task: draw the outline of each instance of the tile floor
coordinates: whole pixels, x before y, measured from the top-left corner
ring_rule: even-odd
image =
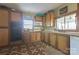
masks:
[[[35,42],[33,43],[32,44],[32,45],[28,47],[26,44],[23,44],[15,45],[3,48],[0,48],[0,55],[65,55],[59,51],[55,49],[50,46],[46,45],[45,43],[39,42]]]

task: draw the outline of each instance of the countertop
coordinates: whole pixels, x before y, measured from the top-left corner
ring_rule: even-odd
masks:
[[[74,36],[78,36],[79,38],[79,32],[64,32],[52,31],[43,31],[45,32],[52,33],[56,33],[66,35]]]

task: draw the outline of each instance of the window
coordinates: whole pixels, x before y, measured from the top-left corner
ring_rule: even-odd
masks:
[[[33,25],[33,21],[31,20],[25,20],[23,21],[24,25],[24,28],[27,29],[32,29]]]
[[[65,19],[65,29],[74,30],[76,29],[76,21],[75,23],[76,19],[75,18],[76,14],[71,14],[73,15],[66,16]]]
[[[57,19],[57,29],[61,29],[60,30],[64,29],[64,17]]]
[[[34,31],[41,31],[42,29],[42,22],[35,22],[34,25]]]
[[[23,25],[24,29],[28,30],[26,29],[32,29],[33,27],[33,17],[31,16],[23,16]]]
[[[57,20],[57,29],[60,30],[76,30],[76,21],[75,23],[76,19],[75,16],[76,18],[76,13],[73,14],[59,18]]]

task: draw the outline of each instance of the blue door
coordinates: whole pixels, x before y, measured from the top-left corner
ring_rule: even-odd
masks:
[[[21,40],[21,26],[20,22],[11,22],[11,41],[16,41]]]

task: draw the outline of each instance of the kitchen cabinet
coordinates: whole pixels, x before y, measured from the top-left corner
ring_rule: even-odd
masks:
[[[49,33],[47,32],[45,32],[45,37],[44,41],[47,43],[49,43]]]
[[[67,54],[69,53],[69,48],[70,40],[69,42],[70,38],[68,35],[57,34],[57,48],[63,52]]]
[[[47,13],[46,16],[46,26],[51,26],[51,24],[50,13]]]
[[[0,47],[7,46],[9,42],[9,10],[0,8]]]
[[[44,42],[45,40],[45,33],[43,31],[41,34],[41,41]]]
[[[9,20],[9,14],[8,10],[2,9],[0,9],[0,27],[8,27],[8,22],[9,24],[8,18]]]
[[[54,27],[55,25],[55,16],[53,12],[50,12],[50,21],[51,19],[50,23],[51,27]]]
[[[18,40],[21,39],[21,35],[22,31],[21,33],[22,29],[22,17],[20,12],[16,11],[12,11],[12,10],[8,8],[3,6],[4,7],[0,7],[0,47],[3,46],[7,46],[10,42],[8,41],[14,40]],[[18,38],[19,39],[17,39],[17,38]],[[12,40],[9,40],[10,39]]]
[[[34,31],[38,32],[36,31],[42,31],[42,16],[35,16],[34,23],[34,28],[33,26]]]
[[[35,16],[35,22],[42,22],[42,16]]]
[[[43,34],[42,41],[47,43],[48,44],[49,44],[53,47],[57,49],[66,54],[70,54],[70,36],[65,34],[58,33],[50,32],[44,32],[43,31],[42,36]]]
[[[41,41],[41,32],[31,32],[31,40],[32,42]]]
[[[53,47],[57,47],[57,42],[56,33],[50,33],[50,43]]]
[[[41,32],[36,32],[36,39],[37,41],[41,41]]]
[[[27,44],[31,43],[31,39],[30,35],[31,33],[30,32],[25,30],[23,36],[24,42]]]
[[[46,20],[45,16],[44,15],[42,18],[42,24],[44,28]]]
[[[53,27],[55,24],[55,16],[53,12],[48,12],[46,15],[46,26],[50,26]]]
[[[31,32],[31,41],[34,42],[36,41],[36,32]]]
[[[0,47],[7,46],[9,42],[9,30],[7,29],[0,29]]]

